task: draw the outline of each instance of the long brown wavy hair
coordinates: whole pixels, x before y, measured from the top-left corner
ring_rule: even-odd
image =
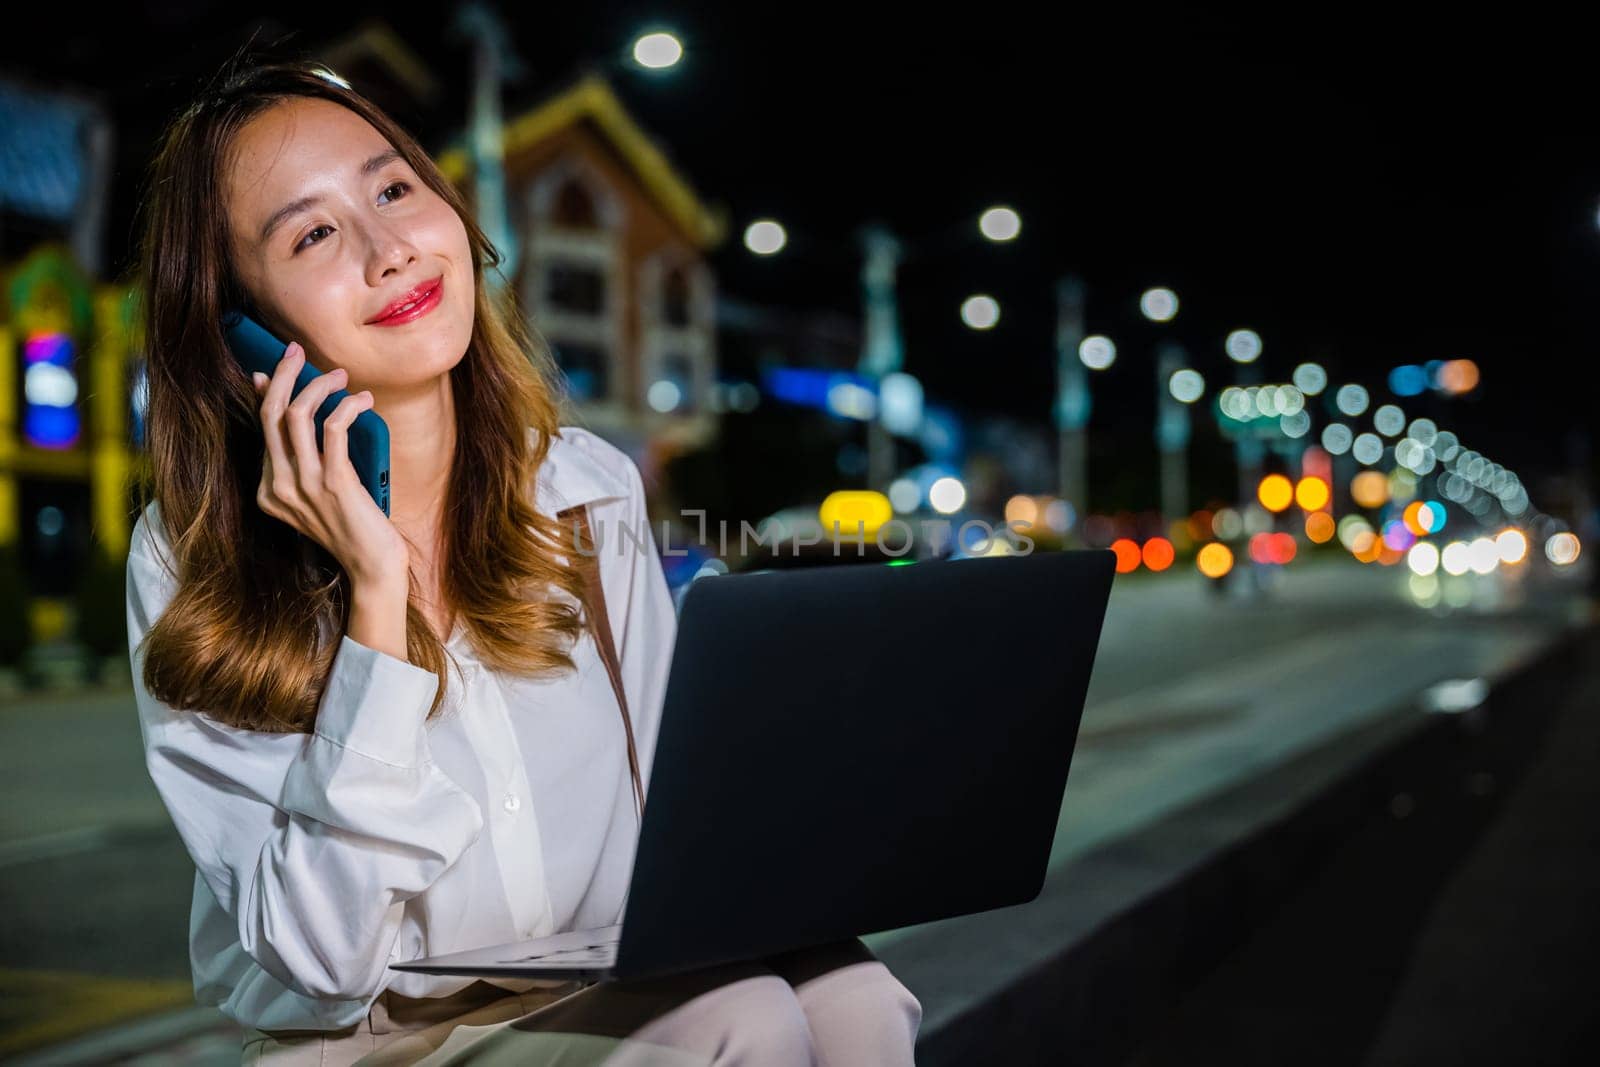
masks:
[[[456,611],[482,662],[496,669],[539,675],[573,669],[569,648],[587,624],[581,613],[582,580],[574,559],[561,557],[563,527],[534,508],[535,475],[568,412],[562,380],[547,346],[512,307],[500,308],[483,276],[502,261],[450,182],[408,132],[325,68],[305,60],[259,63],[235,60],[169,126],[149,171],[141,213],[141,325],[148,362],[147,444],[151,478],[137,487],[140,509],[155,499],[179,584],[169,605],[144,637],[143,682],[150,693],[175,709],[200,711],[231,726],[274,732],[310,732],[350,612],[350,578],[326,548],[261,510],[255,500],[265,448],[256,393],[247,372],[230,355],[219,323],[225,307],[254,306],[231,264],[223,190],[231,140],[252,118],[290,97],[315,97],[345,106],[377,129],[430,188],[452,206],[464,223],[474,255],[475,317],[468,351],[450,373],[458,433],[441,526],[440,593]],[[429,719],[440,713],[447,691],[446,649],[418,607],[419,582],[412,571],[407,616],[407,659],[440,676]],[[539,593],[561,589],[577,604]]]

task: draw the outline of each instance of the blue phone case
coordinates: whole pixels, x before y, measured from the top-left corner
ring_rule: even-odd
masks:
[[[390,513],[389,475],[390,471],[390,440],[387,425],[374,410],[368,409],[358,414],[347,432],[348,454],[361,482],[386,515]],[[248,374],[257,371],[272,377],[288,345],[242,311],[233,310],[223,314],[222,325],[229,348]],[[323,427],[326,419],[349,393],[340,388],[330,394],[314,415],[316,443],[320,453],[323,446]],[[291,395],[296,396],[321,373],[307,360],[299,372]]]

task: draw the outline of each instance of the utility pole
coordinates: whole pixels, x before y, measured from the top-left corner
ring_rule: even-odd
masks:
[[[502,82],[521,78],[526,69],[511,49],[509,33],[497,12],[480,0],[471,0],[458,11],[455,30],[469,39],[473,48],[473,89],[469,127],[469,140],[473,162],[477,223],[503,258],[497,272],[487,272],[485,278],[498,298],[503,299],[520,263],[520,248],[510,220],[506,199],[504,165],[504,126],[501,102]]]
[[[904,346],[897,315],[896,273],[902,252],[902,245],[883,224],[872,223],[858,231],[863,255],[861,275],[862,296],[864,305],[864,336],[858,371],[873,380],[875,388],[885,376],[900,371],[904,360]],[[894,441],[883,421],[881,400],[867,426],[869,488],[884,492],[895,473],[895,454]]]
[[[1076,276],[1064,276],[1056,282],[1057,327],[1056,336],[1057,394],[1054,414],[1058,432],[1058,467],[1059,495],[1075,509],[1079,521],[1088,514],[1087,477],[1087,429],[1091,407],[1088,372],[1078,353],[1085,336],[1084,316],[1085,287]]]
[[[1187,447],[1192,433],[1188,405],[1177,399],[1170,386],[1172,376],[1187,365],[1186,353],[1182,346],[1173,342],[1166,342],[1159,347],[1156,360],[1157,410],[1156,436],[1160,457],[1161,500],[1164,523],[1168,529],[1188,514],[1187,480],[1188,476]]]

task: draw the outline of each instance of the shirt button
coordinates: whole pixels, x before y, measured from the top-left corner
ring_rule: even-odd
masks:
[[[504,809],[508,812],[515,813],[520,807],[520,798],[514,793],[509,793],[504,797],[503,804]]]

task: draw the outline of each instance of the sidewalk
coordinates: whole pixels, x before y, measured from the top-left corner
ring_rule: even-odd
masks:
[[[1600,1062],[1600,1025],[1594,1013],[1594,946],[1600,943],[1600,747],[1600,672],[1593,668],[1600,638],[1591,635],[1560,677],[1549,678],[1513,706],[1495,705],[1486,728],[1413,763],[1401,793],[1357,824],[1308,886],[1293,894],[1213,971],[1183,993],[1175,1009],[1144,1028],[1145,1047],[1129,1067],[1188,1067],[1194,1063],[1367,1065],[1559,1065]]]
[[[865,938],[925,1004],[919,1063],[1058,1061],[1069,1048],[1074,1062],[1122,1063],[1192,984],[1304,884],[1374,805],[1386,812],[1393,796],[1372,775],[1452,737],[1467,720],[1425,715],[1415,708],[1418,691],[1435,681],[1480,673],[1500,683],[1493,706],[1533,678],[1560,630],[1526,618],[1466,618],[1450,633],[1391,613],[1368,620],[1357,602],[1347,612],[1361,623],[1295,638],[1262,657],[1255,631],[1229,631],[1205,650],[1165,648],[1163,670],[1152,672],[1138,656],[1184,608],[1155,586],[1114,596],[1045,890],[1032,904]],[[236,1063],[239,1033],[213,1012],[188,1011],[95,1035],[22,1063],[141,1062]],[[1261,608],[1263,633],[1284,625],[1272,612],[1304,613],[1303,604]]]

